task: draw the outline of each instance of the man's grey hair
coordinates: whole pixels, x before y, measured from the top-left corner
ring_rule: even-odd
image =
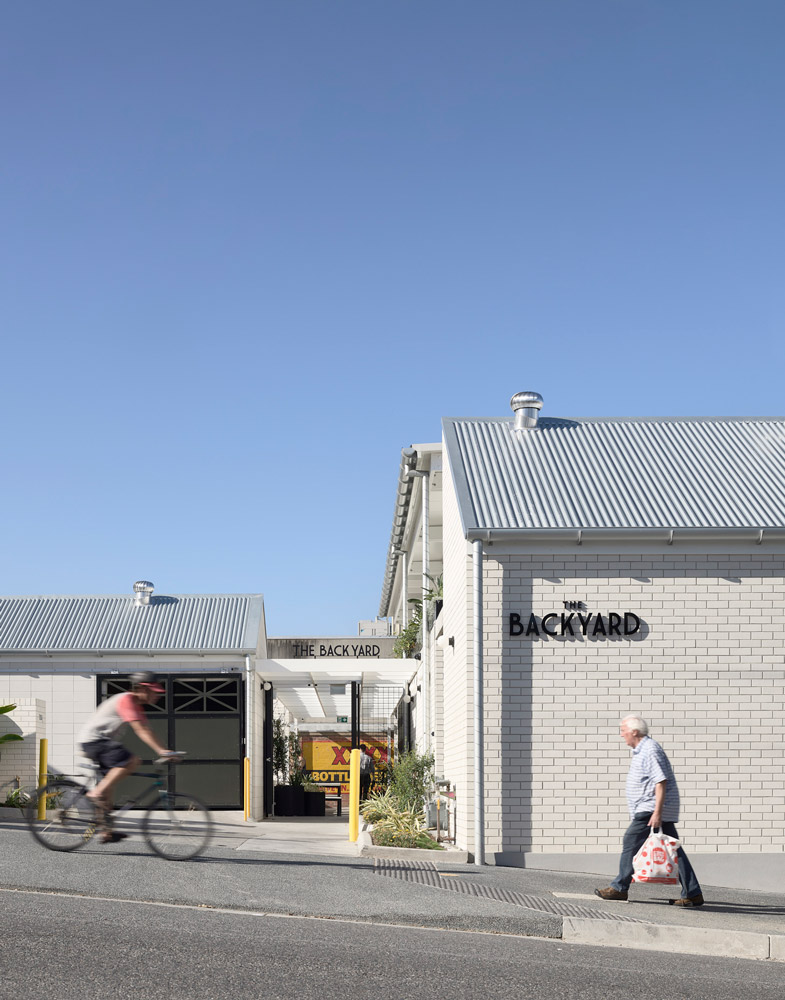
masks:
[[[628,715],[621,720],[621,724],[627,724],[627,727],[632,731],[636,731],[642,736],[647,736],[649,731],[648,723],[640,717],[635,715]]]

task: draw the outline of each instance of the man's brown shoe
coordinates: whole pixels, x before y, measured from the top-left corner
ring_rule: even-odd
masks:
[[[603,899],[610,900],[627,901],[628,897],[627,891],[619,891],[611,887],[600,889],[594,889],[594,894]]]
[[[704,905],[704,900],[703,895],[699,894],[693,897],[684,897],[677,899],[673,899],[669,900],[670,905],[682,907],[698,907]]]

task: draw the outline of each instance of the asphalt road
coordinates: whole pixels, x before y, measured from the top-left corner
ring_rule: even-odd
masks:
[[[349,997],[473,1000],[479,997],[549,1000],[626,1000],[637,994],[656,1000],[782,1000],[785,980],[782,965],[564,945],[558,941],[297,917],[273,916],[169,904],[102,900],[19,890],[0,892],[3,917],[0,939],[0,979],[3,995],[20,1000],[38,1000],[43,995],[65,1000],[100,997],[104,1000],[214,1000],[268,997],[283,1000],[344,1000]]]

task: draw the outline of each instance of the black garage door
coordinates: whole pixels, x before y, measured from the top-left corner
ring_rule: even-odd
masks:
[[[145,706],[148,721],[158,740],[169,748],[188,752],[183,762],[173,768],[172,791],[192,794],[212,808],[238,809],[243,807],[243,681],[240,675],[158,675],[160,682],[166,689],[155,706]],[[130,688],[128,678],[118,677],[99,678],[99,701]],[[128,727],[122,741],[148,765],[152,762],[152,751]],[[118,804],[150,784],[149,779],[129,778],[119,787]]]

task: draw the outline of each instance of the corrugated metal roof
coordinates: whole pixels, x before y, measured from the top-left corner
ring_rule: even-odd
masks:
[[[153,596],[149,605],[136,605],[133,596],[44,596],[0,598],[0,651],[48,651],[52,652],[217,651],[243,652],[256,650],[263,613],[263,595],[197,595]]]
[[[643,528],[785,528],[785,418],[540,418],[536,428],[515,432],[512,418],[445,418],[445,440],[467,532],[473,529]]]

